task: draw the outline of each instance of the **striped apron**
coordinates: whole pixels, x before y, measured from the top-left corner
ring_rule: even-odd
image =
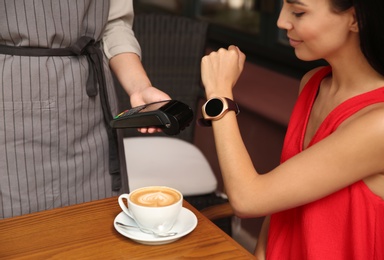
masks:
[[[25,1],[3,0],[0,4],[0,98],[0,218],[5,218],[114,196],[127,191],[127,180],[122,180],[123,185],[121,189],[116,147],[112,146],[116,135],[107,125],[110,116],[117,113],[117,102],[112,77],[107,60],[101,51],[100,41],[108,16],[109,0],[41,0]],[[100,70],[104,71],[104,77],[100,77]],[[126,174],[120,176],[125,179]]]

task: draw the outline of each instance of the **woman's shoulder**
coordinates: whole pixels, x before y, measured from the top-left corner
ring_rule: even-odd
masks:
[[[330,67],[325,66],[321,66],[313,69],[304,74],[304,75],[301,80],[300,83],[299,91],[301,92],[301,91],[308,82],[315,74],[321,70],[328,68]]]

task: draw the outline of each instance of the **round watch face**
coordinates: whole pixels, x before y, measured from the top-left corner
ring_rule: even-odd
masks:
[[[219,99],[212,99],[206,104],[205,109],[205,111],[207,115],[212,117],[217,116],[222,112],[223,108],[223,104],[221,100]]]

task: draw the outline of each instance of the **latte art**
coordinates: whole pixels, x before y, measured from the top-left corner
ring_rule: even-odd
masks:
[[[140,204],[148,206],[165,206],[171,204],[172,204],[176,201],[175,200],[174,196],[170,195],[171,194],[164,193],[160,191],[160,192],[153,193],[151,194],[145,194],[140,197],[139,197],[137,202]]]
[[[144,189],[136,191],[130,196],[131,201],[138,205],[150,207],[159,207],[168,206],[173,204],[180,200],[180,195],[176,192],[170,189],[164,188],[162,189],[157,190],[151,189]]]

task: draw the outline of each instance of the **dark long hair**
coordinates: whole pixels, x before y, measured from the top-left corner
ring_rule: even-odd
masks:
[[[384,0],[330,0],[332,8],[336,12],[342,12],[352,7],[355,7],[356,17],[358,23],[359,29],[360,47],[364,55],[370,64],[376,71],[382,75],[384,75],[384,16],[383,18],[384,10]]]

